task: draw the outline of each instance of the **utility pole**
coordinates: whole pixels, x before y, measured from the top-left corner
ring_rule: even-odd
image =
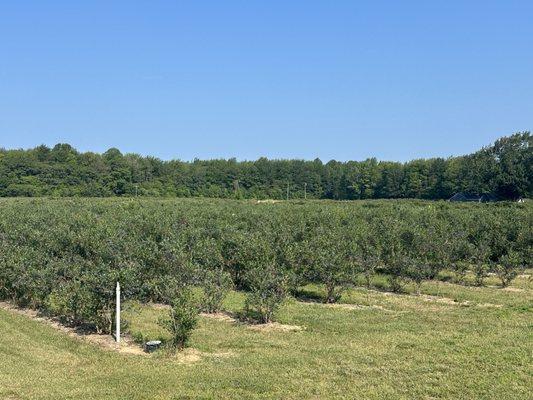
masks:
[[[305,181],[304,186],[304,201],[306,198],[306,190],[307,184]]]
[[[286,199],[289,200],[289,181],[287,184],[287,190]]]
[[[120,285],[118,281],[117,280],[116,289],[116,336],[115,334],[116,343],[119,344],[120,342],[120,314],[121,310],[120,297]]]

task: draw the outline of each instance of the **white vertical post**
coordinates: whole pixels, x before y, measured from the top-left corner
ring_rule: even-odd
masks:
[[[120,285],[118,281],[117,280],[116,291],[116,342],[120,344],[120,314],[121,310],[120,297]]]

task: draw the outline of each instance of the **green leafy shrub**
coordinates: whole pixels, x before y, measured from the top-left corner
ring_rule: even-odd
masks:
[[[320,226],[312,236],[302,244],[302,258],[305,262],[307,269],[305,273],[308,279],[312,281],[325,284],[326,291],[324,302],[329,303],[334,303],[338,301],[347,285],[353,283],[355,279],[357,271],[356,264],[349,258],[350,250],[348,240],[339,230],[339,226],[328,223],[324,226]]]
[[[377,271],[389,278],[391,290],[401,290],[409,279],[418,286],[425,280],[435,278],[441,270],[452,271],[457,281],[464,282],[470,268],[475,268],[476,260],[483,260],[478,275],[482,282],[490,265],[507,286],[520,268],[530,266],[532,243],[531,227],[532,203],[456,204],[441,202],[409,201],[266,203],[196,199],[161,200],[153,199],[0,199],[0,298],[24,306],[42,310],[74,324],[90,324],[103,333],[112,330],[115,282],[121,281],[124,299],[170,303],[182,286],[205,286],[211,309],[217,309],[226,290],[227,277],[221,271],[229,273],[237,288],[250,292],[248,309],[267,310],[258,312],[259,319],[270,319],[289,288],[294,292],[309,282],[326,285],[325,301],[337,301],[345,287],[354,284],[356,274],[362,273],[368,286]],[[486,248],[485,254],[478,258],[475,253],[482,242]],[[145,188],[165,193],[165,187]],[[520,259],[520,265],[516,266],[515,257]]]
[[[220,268],[206,271],[203,283],[204,294],[203,303],[203,308],[205,312],[212,313],[219,312],[222,308],[222,303],[228,292],[232,289],[233,285],[230,274]]]
[[[354,260],[358,267],[364,278],[365,284],[369,290],[372,286],[372,280],[380,264],[380,250],[377,244],[377,240],[372,232],[367,233],[359,236],[356,246],[357,248]]]
[[[507,287],[518,275],[521,269],[523,269],[523,264],[520,255],[516,252],[512,252],[502,257],[496,264],[495,268],[495,272],[501,281],[502,287]]]
[[[489,248],[487,244],[482,241],[473,247],[472,258],[472,269],[474,273],[475,277],[475,286],[483,286],[485,277],[486,278],[490,270],[489,265]]]
[[[171,338],[168,342],[169,346],[174,349],[183,349],[187,344],[198,321],[199,308],[196,300],[192,292],[189,288],[182,288],[171,301],[171,307],[167,316],[160,319],[160,325],[169,331]]]
[[[407,259],[403,259],[395,262],[389,269],[389,273],[387,277],[388,284],[389,286],[389,290],[395,293],[400,293],[404,292],[405,285],[407,284],[407,273],[405,272],[411,261]]]
[[[245,313],[248,318],[261,323],[268,323],[273,320],[276,312],[286,298],[287,294],[287,280],[283,273],[273,264],[264,264],[249,272],[249,276],[248,280],[250,289],[245,300]]]

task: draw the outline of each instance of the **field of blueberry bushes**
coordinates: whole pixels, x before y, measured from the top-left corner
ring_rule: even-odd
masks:
[[[502,287],[507,286],[532,261],[532,207],[530,203],[454,204],[443,202],[402,201],[334,202],[320,201],[298,202],[266,202],[201,199],[164,200],[154,199],[2,199],[0,205],[0,297],[21,306],[38,309],[72,324],[90,325],[100,332],[110,332],[112,328],[114,301],[114,282],[121,281],[125,299],[187,305],[191,288],[203,288],[202,309],[211,312],[218,311],[227,291],[234,288],[246,293],[245,319],[269,323],[287,295],[303,296],[301,288],[310,283],[324,284],[322,302],[335,303],[346,288],[361,285],[371,286],[373,276],[377,273],[386,277],[380,289],[401,293],[408,284],[418,292],[422,282],[434,279],[444,270],[457,284],[482,286],[488,274],[498,276]]]

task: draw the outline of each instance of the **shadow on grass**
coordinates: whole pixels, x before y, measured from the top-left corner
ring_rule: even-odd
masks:
[[[103,331],[99,331],[94,323],[92,323],[81,321],[77,321],[67,317],[59,316],[41,309],[37,309],[35,312],[35,317],[45,319],[58,325],[69,329],[74,333],[81,336],[87,335],[98,334],[112,334],[112,332]],[[127,321],[122,321],[122,326],[125,327],[128,325]],[[16,307],[23,311],[28,310],[27,308],[21,307]]]
[[[324,303],[325,301],[325,297],[316,291],[304,288],[300,288],[291,292],[292,296],[299,301],[305,302],[320,303]]]

